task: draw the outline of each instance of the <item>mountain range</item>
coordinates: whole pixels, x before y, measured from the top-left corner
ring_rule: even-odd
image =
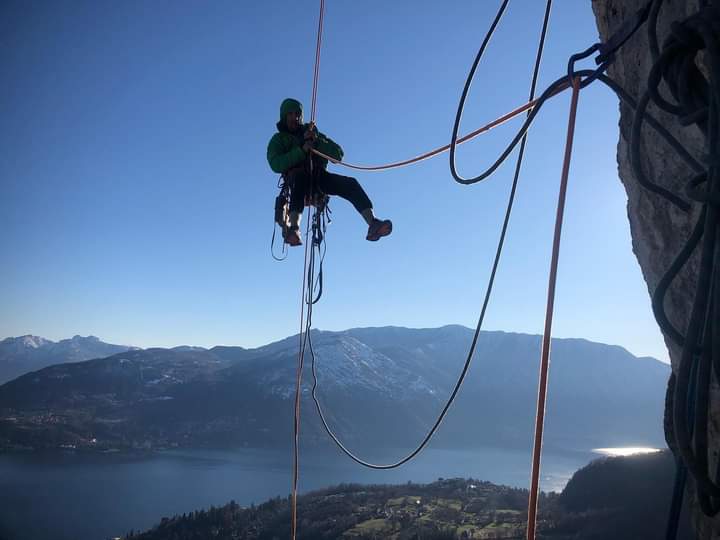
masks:
[[[289,445],[293,426],[292,413],[299,339],[295,336],[255,349],[231,347],[128,350],[108,357],[51,366],[25,375],[0,386],[0,448],[69,446],[109,449],[134,448],[259,446],[282,447]],[[438,415],[462,367],[473,331],[460,325],[432,329],[372,328],[312,333],[319,383],[318,395],[330,425],[351,449],[377,456],[388,454],[383,449],[413,447]],[[546,446],[579,450],[610,446],[663,446],[662,415],[669,366],[651,358],[636,358],[624,349],[579,339],[555,339],[552,343],[552,362],[546,426]],[[500,332],[482,332],[469,376],[433,443],[438,447],[465,448],[482,445],[527,447],[531,443],[535,412],[540,336]],[[314,446],[329,444],[311,400],[310,354],[303,373],[302,445]]]
[[[16,337],[10,337],[0,341],[0,384],[4,383],[26,373],[37,370],[51,365],[70,362],[78,362],[95,358],[105,357],[136,348],[127,346],[104,343],[94,336],[83,337],[78,335],[56,342],[41,337],[30,335]]]

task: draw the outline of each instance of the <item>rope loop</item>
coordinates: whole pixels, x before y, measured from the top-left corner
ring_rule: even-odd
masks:
[[[596,52],[600,50],[601,44],[599,42],[592,45],[583,51],[575,54],[571,55],[568,61],[568,66],[567,71],[568,81],[572,81],[576,79],[578,75],[575,65],[578,62],[589,57]]]

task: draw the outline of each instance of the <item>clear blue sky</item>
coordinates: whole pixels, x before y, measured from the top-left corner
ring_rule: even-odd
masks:
[[[292,95],[309,106],[318,2],[4,1],[0,7],[0,63],[4,84],[0,86],[0,251],[0,337],[32,333],[55,339],[91,333],[107,341],[146,346],[238,344],[253,347],[297,332],[302,251],[297,248],[283,264],[271,260],[269,249],[276,181],[265,160],[266,145],[274,131],[281,99]],[[375,244],[364,241],[365,225],[349,204],[336,199],[328,239],[324,298],[315,311],[316,326],[323,329],[389,325],[425,327],[456,323],[474,327],[491,263],[512,175],[512,164],[482,184],[464,188],[451,180],[446,155],[403,170],[356,175],[374,202],[378,215],[394,219],[394,235]],[[447,143],[464,78],[499,1],[410,2],[328,0],[318,101],[318,127],[342,145],[348,161],[373,164],[403,158]],[[647,290],[631,248],[624,191],[618,179],[616,161],[618,109],[615,97],[598,85],[582,92],[559,274],[554,336],[585,338],[623,346],[637,355],[668,356],[651,314]],[[485,328],[538,334],[542,331],[550,247],[569,100],[567,93],[547,106],[533,129],[506,248]],[[467,132],[525,101],[544,1],[513,0],[473,86],[461,131]],[[543,85],[563,74],[568,56],[598,40],[589,1],[556,0],[541,79]],[[515,122],[460,148],[459,169],[469,176],[491,162],[517,126]]]

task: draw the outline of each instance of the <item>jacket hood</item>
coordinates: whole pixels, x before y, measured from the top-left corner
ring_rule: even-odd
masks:
[[[286,125],[285,120],[288,113],[293,112],[300,112],[302,115],[303,107],[301,102],[295,99],[291,98],[287,98],[281,103],[280,110],[280,116],[278,124],[277,122],[277,127],[279,131],[288,131]]]

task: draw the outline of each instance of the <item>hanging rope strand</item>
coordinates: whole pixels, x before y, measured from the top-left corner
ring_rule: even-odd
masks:
[[[300,324],[300,334],[299,332],[300,345],[297,364],[294,409],[293,465],[292,489],[291,502],[291,538],[295,540],[296,536],[297,520],[297,498],[299,475],[299,439],[300,429],[301,395],[302,376],[304,364],[305,343],[306,339],[305,334],[305,308],[306,286],[309,262],[308,247],[307,239],[309,232],[310,219],[307,219],[305,238],[306,236],[305,254],[303,266],[303,275],[301,301]]]
[[[572,85],[573,89],[568,123],[567,136],[557,209],[555,225],[549,278],[544,332],[543,336],[535,429],[528,514],[527,540],[535,540],[536,536],[537,514],[537,509],[539,490],[539,478],[541,463],[541,454],[549,369],[551,336],[558,262],[567,187],[574,135],[574,131],[580,86],[580,78],[575,78]]]
[[[300,330],[300,345],[298,357],[296,379],[294,409],[293,467],[291,503],[291,539],[295,540],[297,533],[297,501],[299,477],[299,446],[302,388],[302,376],[304,365],[305,346],[307,342],[309,329],[310,311],[305,321],[306,292],[312,306],[313,291],[312,282],[314,251],[309,239],[311,220],[311,210],[308,210],[308,215],[306,219],[305,250],[303,269],[303,279],[301,299]],[[318,24],[312,93],[311,112],[311,123],[314,124],[316,116],[316,106],[323,24],[324,18],[324,0],[320,0],[320,11]],[[312,176],[313,176],[312,160],[309,156],[310,176],[310,196],[313,196]],[[310,285],[308,285],[308,275],[310,280]]]
[[[320,10],[318,22],[315,62],[314,70],[311,105],[311,123],[314,124],[316,117],[316,112],[317,94],[319,78],[320,61],[324,16],[325,5],[324,0],[320,0]]]
[[[421,162],[441,154],[447,151],[452,147],[450,143],[411,158],[400,161],[379,165],[359,165],[341,161],[313,149],[314,153],[326,159],[336,165],[342,166],[351,169],[372,172],[377,172],[400,168],[413,164]],[[455,144],[459,145],[469,141],[502,125],[523,113],[532,111],[538,104],[541,99],[533,99],[526,103],[518,107],[470,133],[458,139]],[[549,97],[554,97],[570,87],[571,84],[563,82],[556,87]]]

